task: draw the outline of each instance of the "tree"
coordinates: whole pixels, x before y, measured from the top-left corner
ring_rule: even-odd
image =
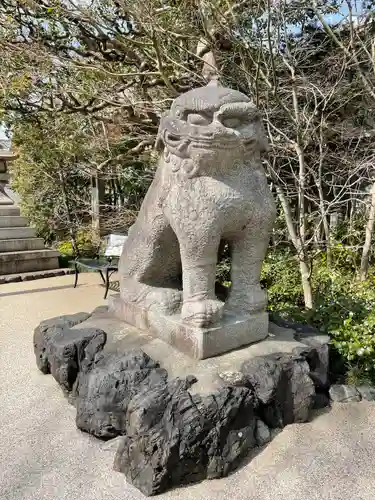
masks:
[[[3,67],[0,77],[2,118],[16,131],[26,121],[47,128],[58,116],[60,138],[69,139],[69,128],[62,125],[72,120],[84,125],[79,130],[86,147],[79,150],[76,165],[84,165],[88,192],[92,178],[97,199],[101,198],[100,220],[117,219],[117,215],[126,214],[127,224],[134,215],[151,178],[155,157],[152,151],[160,117],[175,95],[205,83],[204,75],[219,78],[222,83],[250,94],[263,113],[270,140],[271,149],[265,165],[283,217],[273,244],[293,248],[300,271],[306,308],[314,307],[314,291],[311,278],[315,256],[325,254],[328,269],[334,268],[338,234],[332,221],[340,217],[344,221],[343,244],[358,249],[363,247],[364,236],[355,229],[362,225],[368,184],[372,184],[374,80],[374,2],[368,1],[359,24],[349,1],[311,1],[153,0],[138,2],[127,0],[91,0],[86,2],[47,0],[4,0],[0,6],[0,51]],[[367,238],[363,250],[370,257],[372,231],[367,223]],[[22,134],[22,149],[33,148],[28,134]],[[93,203],[92,212],[97,225],[98,205]]]
[[[56,234],[69,234],[75,254],[77,253],[76,236],[83,220],[90,216],[89,178],[87,155],[85,144],[82,139],[86,137],[84,129],[84,123],[80,123],[76,118],[71,116],[69,121],[58,116],[53,119],[44,120],[40,118],[38,123],[28,122],[19,123],[15,130],[13,140],[19,156],[13,167],[14,186],[21,196],[23,210],[30,218],[39,231],[53,239]],[[25,141],[29,147],[24,148]]]

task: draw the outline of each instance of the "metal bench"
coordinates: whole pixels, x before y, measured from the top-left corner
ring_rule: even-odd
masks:
[[[110,286],[110,278],[118,269],[118,261],[121,255],[123,245],[127,237],[126,235],[114,234],[110,234],[107,239],[107,243],[104,256],[96,258],[78,258],[74,260],[75,276],[74,288],[76,288],[78,281],[78,276],[81,268],[88,270],[99,272],[105,288],[104,300],[105,298],[106,300]]]

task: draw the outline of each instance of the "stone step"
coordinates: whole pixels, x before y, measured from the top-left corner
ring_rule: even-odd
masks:
[[[35,271],[39,271],[55,269],[59,267],[58,258],[59,252],[47,249],[42,250],[22,251],[0,253],[0,275],[14,274]]]
[[[1,216],[0,214],[0,228],[17,227],[23,227],[28,226],[28,219],[24,217],[18,216]]]
[[[44,249],[44,242],[43,238],[18,238],[14,239],[0,239],[0,253],[5,252],[23,251],[30,250],[40,250]]]
[[[66,268],[60,269],[55,269],[39,271],[34,271],[30,272],[20,273],[5,275],[0,275],[0,284],[4,284],[25,281],[29,281],[42,279],[47,278],[60,276],[74,274],[74,269]],[[73,280],[72,285],[73,287]]]
[[[36,237],[36,233],[34,228],[28,227],[22,227],[2,228],[0,226],[0,240],[7,239],[30,238],[34,238]]]
[[[1,206],[0,204],[0,216],[20,216],[20,208],[16,206]]]

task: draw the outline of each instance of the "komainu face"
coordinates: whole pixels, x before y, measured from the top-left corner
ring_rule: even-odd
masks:
[[[244,161],[267,149],[267,142],[264,134],[261,117],[257,109],[244,94],[230,89],[208,85],[207,87],[195,89],[180,96],[173,102],[169,114],[161,120],[158,138],[158,149],[164,148],[166,161],[171,161],[175,171],[179,170],[183,160],[191,160],[183,162],[183,168],[189,176],[199,175],[203,168],[205,173],[221,164],[226,165],[235,161]]]

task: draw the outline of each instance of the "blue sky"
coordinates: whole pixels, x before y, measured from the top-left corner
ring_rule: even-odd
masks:
[[[347,5],[345,1],[343,1],[341,6],[340,13],[334,14],[331,15],[326,17],[327,21],[331,24],[335,24],[341,21],[346,17],[348,16],[348,9]],[[362,14],[363,12],[362,6],[360,1],[356,2],[353,2],[353,15],[357,16]]]

